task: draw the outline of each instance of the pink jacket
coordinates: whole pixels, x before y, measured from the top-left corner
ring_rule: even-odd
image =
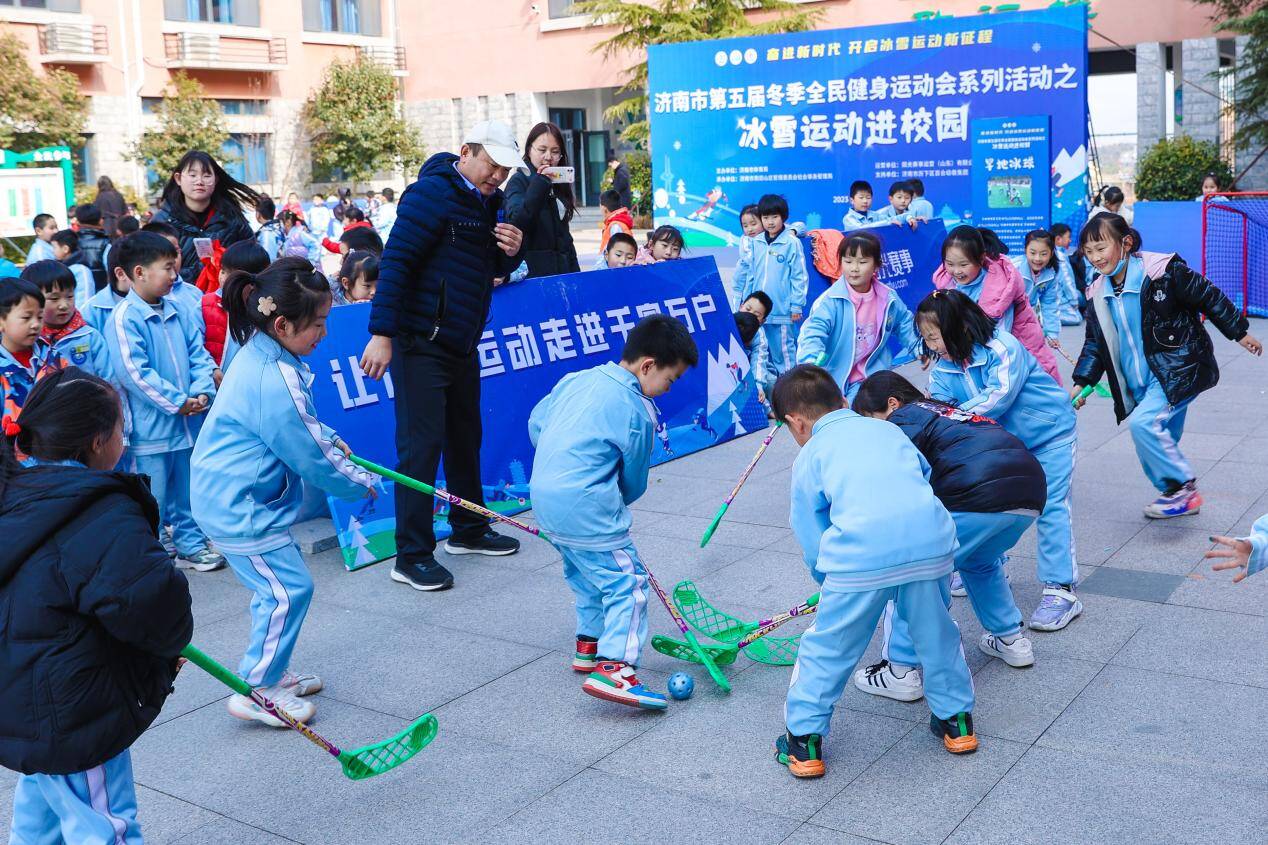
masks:
[[[1008,260],[987,258],[985,264],[986,276],[978,303],[986,313],[994,319],[998,319],[1011,307],[1013,311],[1013,324],[1011,332],[1037,359],[1044,370],[1056,380],[1059,385],[1063,384],[1053,352],[1046,344],[1042,329],[1026,295],[1025,284],[1018,269]],[[933,283],[937,289],[950,289],[956,287],[954,280],[940,264],[933,277]]]

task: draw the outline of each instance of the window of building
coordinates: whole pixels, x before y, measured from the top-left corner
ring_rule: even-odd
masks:
[[[81,9],[81,0],[0,0],[0,7],[32,8],[58,12],[79,13]]]
[[[267,115],[267,101],[255,99],[217,99],[225,115]],[[142,113],[148,115],[154,115],[162,97],[142,97]]]
[[[259,0],[164,0],[164,15],[167,20],[230,24],[248,26],[259,26]]]
[[[97,176],[94,159],[94,137],[91,133],[82,136],[82,143],[76,147],[72,147],[74,181],[78,184],[94,184]]]
[[[578,14],[575,9],[575,0],[548,0],[548,16],[551,20],[572,17]]]
[[[311,32],[326,32],[378,36],[382,35],[381,10],[381,0],[302,0],[303,25],[305,30]]]
[[[269,136],[261,134],[244,134],[234,133],[222,148],[227,160],[223,164],[228,174],[242,183],[255,184],[270,182],[267,144]]]

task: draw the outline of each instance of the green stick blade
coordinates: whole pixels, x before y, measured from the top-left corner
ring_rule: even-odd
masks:
[[[704,548],[711,539],[719,526],[724,515],[729,507],[729,503],[724,503],[720,508],[702,536],[700,547]]]
[[[398,734],[388,739],[350,751],[341,752],[339,757],[345,776],[354,780],[364,779],[387,772],[405,763],[430,743],[438,732],[437,718],[430,714],[425,714]]]
[[[671,597],[675,607],[692,628],[707,636],[720,641],[733,643],[753,629],[752,624],[719,610],[714,607],[700,594],[692,581],[685,580],[674,586]]]
[[[743,650],[751,660],[768,665],[787,666],[795,663],[799,645],[800,635],[793,637],[764,637],[753,642]]]
[[[691,631],[686,631],[685,635],[688,643],[695,651],[717,686],[724,692],[729,693],[732,688],[728,680],[722,673],[709,653],[705,651]]]
[[[652,648],[657,652],[676,659],[699,664],[703,662],[700,657],[692,647],[686,643],[663,635],[654,635],[651,642]],[[733,647],[724,647],[707,646],[702,647],[717,665],[732,665],[735,661],[739,651]]]
[[[1099,383],[1094,386],[1095,393],[1100,396],[1106,398],[1112,398],[1112,393],[1107,387],[1100,383]]]

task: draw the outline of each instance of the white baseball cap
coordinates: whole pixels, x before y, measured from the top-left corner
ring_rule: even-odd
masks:
[[[482,146],[494,162],[500,166],[510,168],[519,168],[524,166],[521,151],[510,126],[503,122],[494,120],[478,122],[468,130],[463,139],[464,144],[474,143]]]

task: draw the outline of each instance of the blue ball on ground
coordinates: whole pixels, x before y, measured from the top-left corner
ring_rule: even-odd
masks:
[[[684,672],[677,672],[670,677],[668,681],[668,691],[671,697],[676,700],[684,700],[690,698],[694,690],[694,679],[688,674]]]

